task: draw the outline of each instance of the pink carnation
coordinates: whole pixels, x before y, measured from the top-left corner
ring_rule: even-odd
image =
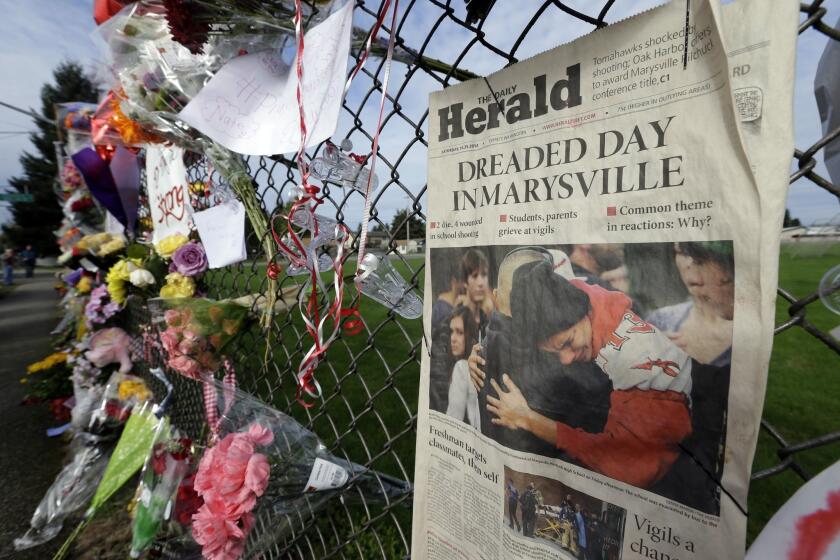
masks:
[[[164,318],[167,325],[171,327],[184,327],[189,318],[189,314],[188,310],[181,311],[174,309],[167,309],[164,314]]]
[[[193,536],[202,547],[202,555],[209,560],[235,560],[243,553],[245,538],[253,523],[251,511],[256,506],[256,499],[265,492],[270,474],[270,465],[266,456],[255,451],[256,445],[267,445],[273,441],[274,434],[262,425],[254,424],[245,432],[228,434],[216,445],[206,451],[200,462],[194,485],[195,490],[204,500],[205,504],[193,518]]]
[[[200,363],[184,355],[179,355],[172,357],[167,361],[167,366],[187,377],[195,379],[199,378],[201,371]]]
[[[192,518],[192,530],[193,536],[198,544],[202,545],[202,553],[205,559],[226,558],[220,554],[227,548],[230,541],[244,541],[245,534],[238,523],[238,519],[227,515],[224,502],[217,500],[206,500]]]
[[[264,426],[255,423],[250,426],[247,433],[248,436],[255,445],[263,446],[268,445],[273,442],[274,436],[273,432]]]
[[[160,336],[161,342],[165,350],[171,355],[177,351],[180,338],[176,328],[170,327],[163,331]]]

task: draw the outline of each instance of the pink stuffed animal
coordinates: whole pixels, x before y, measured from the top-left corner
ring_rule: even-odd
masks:
[[[130,337],[124,330],[118,327],[113,327],[98,331],[90,340],[90,350],[85,353],[86,358],[97,367],[101,368],[108,364],[118,362],[120,365],[119,371],[123,373],[128,373],[132,368],[132,363],[130,357]]]

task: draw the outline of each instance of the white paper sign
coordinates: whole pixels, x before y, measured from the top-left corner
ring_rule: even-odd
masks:
[[[183,149],[176,147],[169,147],[157,145],[147,145],[146,150],[147,187],[153,224],[153,241],[156,243],[167,236],[178,233],[186,235],[190,234],[190,226],[192,211],[189,199],[189,191],[187,174],[183,159]]]
[[[316,458],[314,463],[313,468],[306,486],[305,492],[328,490],[341,487],[346,483],[349,477],[348,473],[343,467],[329,462],[320,458]]]
[[[245,227],[245,208],[238,200],[233,200],[209,209],[193,213],[193,219],[206,252],[210,269],[219,268],[245,260],[247,255],[244,235]]]
[[[753,543],[746,555],[746,560],[827,560],[840,558],[840,461],[828,468],[797,491],[771,519]]]
[[[291,67],[282,62],[278,51],[270,50],[241,56],[228,61],[211,80],[180,113],[181,119],[227,148],[243,154],[256,155],[270,155],[297,151],[300,145],[300,120],[296,94],[298,81],[294,61]],[[307,146],[312,146],[330,137],[336,129],[341,104],[351,37],[353,2],[348,0],[343,7],[305,34],[303,92],[304,111],[308,133]]]

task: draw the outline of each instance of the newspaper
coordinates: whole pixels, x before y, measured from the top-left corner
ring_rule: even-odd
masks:
[[[726,559],[744,556],[747,493],[771,351],[779,239],[792,151],[792,88],[798,5],[791,0],[774,3],[772,11],[760,0],[741,0],[725,5],[708,0],[669,3],[492,74],[433,94],[430,99],[429,190],[424,326],[427,333],[419,402],[412,555],[415,559],[597,558]]]

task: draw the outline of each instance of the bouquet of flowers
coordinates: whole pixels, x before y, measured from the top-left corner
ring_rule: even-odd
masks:
[[[161,343],[167,355],[167,366],[185,376],[194,379],[200,379],[213,374],[222,364],[224,348],[240,333],[248,315],[248,309],[235,303],[201,298],[180,298],[166,299],[150,299],[149,304],[153,319],[159,330]]]
[[[30,387],[28,393],[27,402],[40,402],[53,399],[68,397],[72,394],[72,386],[70,378],[70,371],[67,364],[68,352],[61,351],[54,353],[39,361],[27,366],[27,375],[20,379],[21,383],[26,384]]]
[[[241,556],[258,557],[269,548],[307,520],[305,514],[312,515],[349,486],[353,486],[357,492],[364,495],[367,503],[379,501],[388,502],[406,495],[412,490],[409,482],[396,479],[333,456],[315,434],[307,430],[291,417],[271,408],[248,393],[220,386],[217,393],[221,395],[221,440],[203,454],[195,480],[195,489],[205,502],[193,517],[192,536],[201,547],[203,557],[208,560],[235,559]],[[250,532],[258,518],[263,518],[264,532]]]
[[[178,114],[203,86],[205,82],[224,62],[237,55],[249,39],[244,36],[241,40],[219,42],[206,50],[206,54],[197,56],[171,38],[163,4],[157,0],[142,0],[128,6],[97,29],[108,46],[113,70],[118,82],[114,89],[122,92],[118,110],[128,119],[136,121],[148,131],[193,151],[204,154],[243,204],[257,238],[262,240],[268,262],[273,260],[274,250],[265,214],[255,192],[255,187],[242,158],[194,130],[179,119]],[[267,293],[268,303],[265,307],[265,326],[271,315],[276,296],[276,282],[269,277]],[[258,39],[263,48],[270,48],[264,39]]]
[[[59,474],[37,507],[30,522],[30,529],[21,537],[14,541],[15,550],[21,550],[37,546],[54,538],[61,530],[65,519],[71,514],[87,506],[94,495],[106,468],[117,438],[133,407],[146,401],[152,396],[139,379],[117,372],[109,380],[97,409],[93,413],[87,429],[76,434],[72,446],[72,458]],[[134,385],[125,385],[128,380]]]
[[[84,185],[81,175],[73,163],[71,159],[67,158],[65,161],[61,171],[61,179],[62,189],[68,196],[72,193],[80,189],[83,189]]]
[[[147,459],[142,471],[132,529],[132,542],[130,554],[132,558],[138,558],[154,541],[164,521],[168,519],[173,510],[173,504],[179,492],[181,481],[189,470],[192,457],[192,442],[187,438],[182,437],[177,433],[170,434],[161,432],[157,436],[151,453]]]

